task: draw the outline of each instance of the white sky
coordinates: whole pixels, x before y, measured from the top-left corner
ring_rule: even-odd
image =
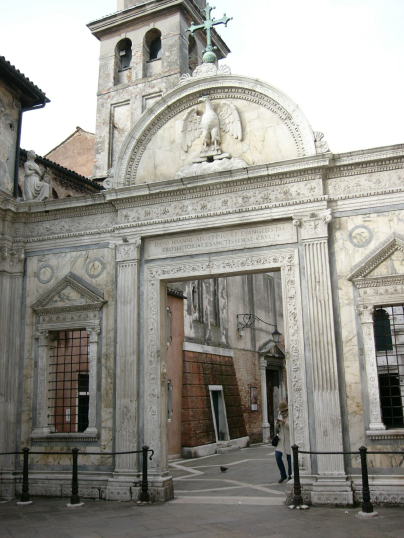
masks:
[[[232,51],[224,62],[232,68],[232,72],[262,79],[284,91],[300,106],[314,129],[323,131],[332,151],[338,153],[404,142],[403,122],[404,118],[404,0],[248,0],[214,0],[210,3],[218,7],[212,14],[219,20],[225,13],[235,18],[226,27],[220,26],[218,30]],[[43,110],[27,112],[24,116],[21,146],[44,155],[74,131],[77,125],[94,133],[95,122],[99,43],[86,27],[86,23],[116,11],[117,0],[18,0],[3,0],[1,8],[0,37],[0,53],[45,92],[52,101]]]

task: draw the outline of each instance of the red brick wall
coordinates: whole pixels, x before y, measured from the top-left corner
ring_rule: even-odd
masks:
[[[232,357],[225,357],[188,351],[184,351],[183,372],[182,438],[181,443],[183,447],[193,447],[216,442],[209,390],[209,385],[222,385],[225,403],[230,439],[242,437],[247,435],[236,374]]]
[[[240,395],[242,403],[243,412],[248,435],[251,443],[262,442],[262,406],[261,383],[261,377],[259,363],[259,354],[256,352],[245,350],[234,349],[234,363],[240,390]],[[250,392],[250,387],[257,387],[258,391],[258,407],[257,411],[251,411]]]

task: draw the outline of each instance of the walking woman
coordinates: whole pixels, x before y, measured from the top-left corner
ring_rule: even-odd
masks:
[[[291,450],[290,439],[289,424],[288,405],[286,401],[281,401],[278,406],[279,414],[276,424],[279,429],[278,433],[279,441],[275,451],[276,462],[280,471],[281,477],[278,482],[282,484],[286,479],[290,480],[292,472],[291,467]],[[287,476],[282,456],[284,453],[286,456],[288,467],[288,474]]]

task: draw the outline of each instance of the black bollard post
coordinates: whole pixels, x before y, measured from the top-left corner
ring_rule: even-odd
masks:
[[[29,486],[28,475],[28,464],[29,448],[25,447],[21,450],[23,450],[23,473],[22,492],[20,502],[22,503],[26,503],[30,502]]]
[[[373,513],[373,506],[370,499],[370,492],[368,479],[367,460],[367,449],[364,445],[359,448],[361,461],[362,479],[362,513]]]
[[[75,505],[80,504],[80,499],[78,493],[78,473],[77,464],[79,448],[73,448],[72,451],[73,462],[72,471],[72,492],[70,505]]]
[[[293,502],[294,506],[303,506],[303,498],[301,494],[300,474],[299,472],[298,449],[300,448],[295,444],[291,446],[293,453],[294,482],[294,491]]]
[[[149,446],[144,446],[142,447],[143,455],[143,461],[142,484],[142,488],[140,496],[140,501],[143,502],[149,502],[148,483],[148,466],[147,462]]]

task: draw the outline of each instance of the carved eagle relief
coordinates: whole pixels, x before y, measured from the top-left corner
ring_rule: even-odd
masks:
[[[203,114],[199,116],[196,106],[188,110],[183,117],[182,134],[182,146],[185,153],[191,147],[194,141],[202,135],[205,153],[210,145],[213,145],[216,152],[220,152],[221,138],[221,132],[225,132],[229,133],[237,140],[242,140],[242,127],[239,114],[235,105],[227,100],[221,102],[219,107],[218,112],[215,111],[208,96],[200,98],[200,101],[205,103],[206,108]]]

